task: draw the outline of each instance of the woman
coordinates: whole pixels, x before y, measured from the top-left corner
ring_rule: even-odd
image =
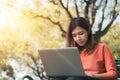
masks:
[[[90,25],[85,19],[81,17],[76,17],[78,18],[73,18],[70,23],[69,26],[67,35],[66,39],[67,43],[67,47],[78,47],[80,53],[80,57],[82,61],[83,67],[86,74],[86,75],[98,78],[100,80],[117,80],[117,75],[116,64],[113,56],[110,50],[106,44],[102,43],[95,43],[91,30]],[[50,79],[53,80],[81,80],[80,78],[70,77],[69,77],[65,79],[56,78]]]
[[[71,21],[68,29],[67,38],[67,47],[78,47],[78,48],[80,52],[80,58],[81,58],[85,73],[89,76],[93,76],[99,78],[101,80],[117,80],[117,73],[116,64],[113,56],[110,50],[106,44],[102,43],[95,43],[91,30],[90,25],[85,19],[81,17],[77,17],[77,18],[72,19],[72,21]]]

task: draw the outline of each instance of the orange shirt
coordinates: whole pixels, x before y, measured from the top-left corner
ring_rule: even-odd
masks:
[[[87,53],[82,51],[81,53],[80,51],[80,57],[82,61],[83,67],[85,71],[86,74],[90,74],[94,73],[92,74],[97,74],[104,73],[104,77],[109,78],[107,77],[112,78],[109,80],[117,80],[117,73],[115,60],[110,50],[106,44],[102,43],[98,43],[95,49],[91,53]],[[113,79],[114,78],[116,79]]]

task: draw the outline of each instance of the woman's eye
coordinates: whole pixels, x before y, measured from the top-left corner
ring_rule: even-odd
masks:
[[[76,37],[78,35],[83,35],[85,33],[83,32],[79,32],[75,34],[72,34],[73,37]]]
[[[79,32],[78,35],[80,35],[85,34],[83,32]]]

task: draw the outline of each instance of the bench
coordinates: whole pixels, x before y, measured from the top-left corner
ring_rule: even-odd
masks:
[[[116,59],[115,61],[117,66],[118,76],[118,80],[120,80],[120,59]]]
[[[115,61],[117,66],[118,76],[118,80],[120,80],[120,59],[116,59]],[[26,76],[22,79],[24,80],[26,78],[29,80],[34,80],[31,78],[32,79],[28,79],[31,77],[28,76]]]

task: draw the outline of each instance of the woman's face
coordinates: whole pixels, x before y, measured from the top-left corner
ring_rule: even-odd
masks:
[[[73,40],[80,46],[84,46],[86,44],[88,37],[88,33],[84,28],[77,26],[72,32]]]

